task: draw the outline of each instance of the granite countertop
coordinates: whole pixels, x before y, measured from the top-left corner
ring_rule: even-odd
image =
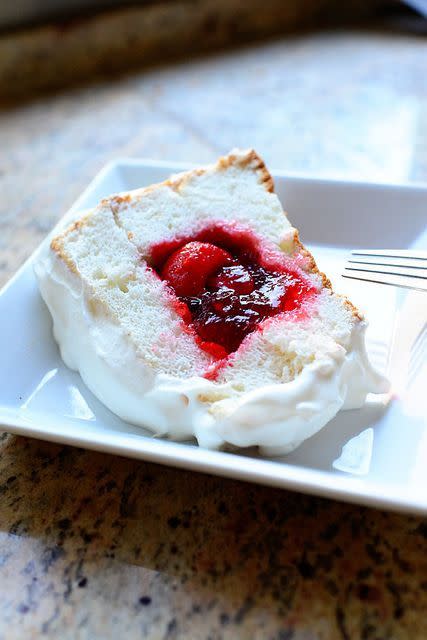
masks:
[[[393,514],[87,451],[4,434],[0,436],[0,639],[31,638],[91,639],[144,637],[149,639],[394,640],[427,638],[427,522],[423,518]],[[0,117],[0,282],[4,284],[98,170],[118,155],[196,162],[210,161],[233,146],[255,146],[273,168],[371,180],[402,181],[427,179],[427,41],[409,34],[374,30],[298,35],[230,52],[166,66],[45,96],[2,110]]]

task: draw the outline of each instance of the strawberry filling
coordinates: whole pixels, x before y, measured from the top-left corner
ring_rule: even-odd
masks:
[[[280,313],[292,311],[299,308],[303,302],[317,291],[300,271],[289,266],[279,251],[266,251],[264,256],[259,240],[250,233],[221,227],[211,227],[194,238],[176,240],[153,247],[151,254],[153,266],[162,279],[166,281],[179,300],[184,311],[181,316],[195,333],[200,347],[220,359],[237,350],[245,337],[259,327],[264,320]]]

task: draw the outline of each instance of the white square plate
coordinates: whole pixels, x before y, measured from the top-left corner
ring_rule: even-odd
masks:
[[[79,376],[64,366],[52,337],[50,317],[39,295],[32,267],[33,255],[0,294],[0,421],[9,432],[118,454],[360,503],[427,514],[427,356],[427,294],[341,279],[340,274],[350,248],[427,248],[427,187],[387,186],[327,181],[279,174],[275,176],[276,189],[293,222],[300,230],[302,239],[312,250],[320,266],[331,278],[336,290],[348,294],[369,318],[368,344],[371,360],[393,380],[393,398],[370,398],[362,410],[342,412],[320,432],[287,457],[271,460],[261,458],[253,450],[239,454],[204,450],[191,443],[177,443],[152,437],[149,432],[123,422],[103,407],[85,387]],[[122,160],[106,167],[87,188],[68,215],[92,206],[102,197],[114,192],[131,189],[162,180],[183,167],[150,162]]]

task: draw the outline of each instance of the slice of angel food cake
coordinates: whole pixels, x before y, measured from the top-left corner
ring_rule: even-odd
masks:
[[[310,252],[300,242],[297,230],[291,225],[274,191],[272,178],[257,152],[236,150],[211,165],[176,175],[162,183],[108,197],[55,238],[34,266],[41,292],[53,319],[53,332],[66,366],[79,372],[86,385],[103,404],[125,421],[148,428],[157,434],[180,440],[195,436],[200,446],[211,448],[259,446],[262,453],[279,456],[292,450],[323,427],[341,409],[362,407],[368,392],[385,393],[388,383],[370,366],[365,349],[365,321],[349,300],[333,292],[328,278],[319,271]]]

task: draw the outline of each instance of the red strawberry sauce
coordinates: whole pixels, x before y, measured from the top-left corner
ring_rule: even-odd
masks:
[[[183,237],[155,245],[151,248],[149,262],[161,278],[166,281],[177,297],[175,308],[189,327],[194,332],[201,348],[220,359],[237,350],[244,338],[260,326],[263,321],[280,313],[289,312],[300,308],[303,302],[314,295],[317,291],[304,274],[291,260],[278,250],[268,247],[255,234],[236,225],[215,224],[190,237]]]

